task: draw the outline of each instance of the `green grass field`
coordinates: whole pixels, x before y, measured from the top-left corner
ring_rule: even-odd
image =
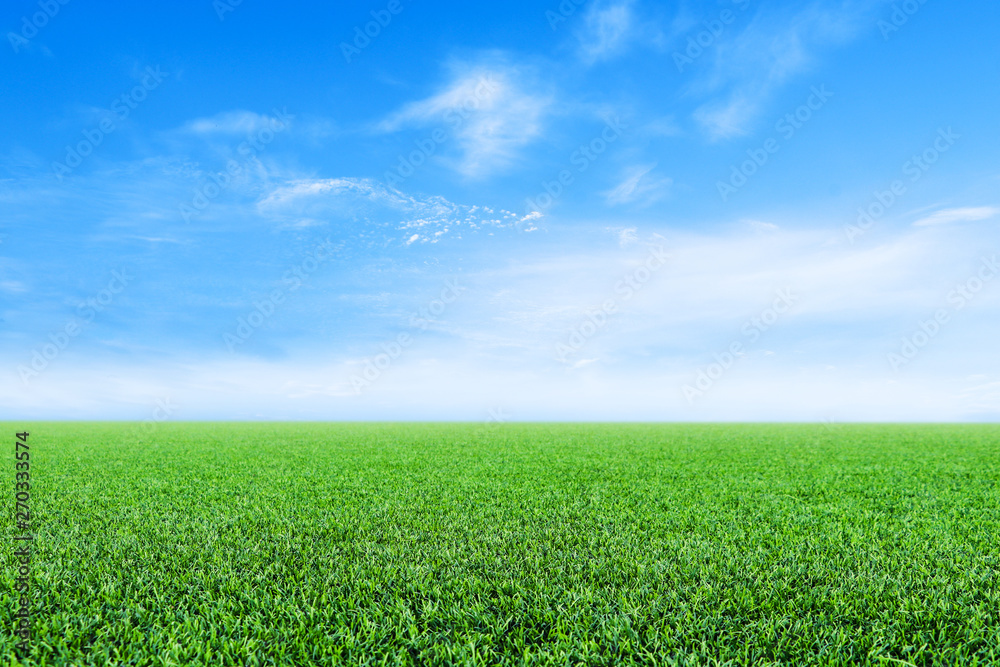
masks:
[[[400,664],[910,665],[1000,664],[1000,425],[535,425],[247,423],[164,424],[140,437],[132,425],[104,423],[8,424],[7,507],[13,510],[14,431],[31,430],[32,509],[36,535],[34,664],[253,665]],[[9,546],[5,552],[2,654],[13,664],[14,563]],[[7,545],[15,534],[12,510],[3,523]]]

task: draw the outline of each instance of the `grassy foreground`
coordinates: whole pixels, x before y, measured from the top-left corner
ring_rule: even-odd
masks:
[[[13,432],[27,426],[31,432],[32,508],[36,530],[34,663],[56,665],[589,664],[824,664],[1000,664],[1000,426],[823,425],[317,424],[164,424],[141,436],[133,425],[102,423],[9,424],[4,505],[13,508]],[[6,512],[0,653],[5,664],[13,660],[13,512]]]

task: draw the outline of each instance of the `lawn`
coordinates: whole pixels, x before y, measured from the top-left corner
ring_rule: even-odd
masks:
[[[127,423],[8,423],[7,503],[14,509],[14,431],[30,430],[35,606],[32,664],[254,665],[399,664],[911,665],[1000,664],[1000,425],[473,424],[162,423],[147,433]],[[4,549],[1,652],[5,663],[13,659],[14,561],[10,547]],[[14,545],[13,511],[4,514],[4,540]]]

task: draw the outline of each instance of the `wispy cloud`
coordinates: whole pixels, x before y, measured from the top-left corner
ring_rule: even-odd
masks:
[[[615,205],[639,202],[649,204],[665,195],[668,191],[673,182],[671,178],[650,176],[657,163],[643,165],[637,165],[628,169],[622,181],[613,188],[602,193],[608,204]]]
[[[883,3],[878,0],[830,0],[812,3],[792,14],[783,9],[762,8],[745,28],[731,39],[721,39],[714,47],[714,57],[708,60],[709,68],[691,87],[691,92],[699,96],[706,95],[714,97],[695,110],[693,116],[712,140],[725,139],[746,134],[761,112],[763,105],[779,87],[814,64],[821,50],[847,41],[855,37],[864,26],[871,26],[873,11]]]
[[[634,227],[609,227],[608,231],[615,233],[617,235],[620,247],[624,248],[638,242],[637,228],[633,226]]]
[[[313,227],[321,221],[352,219],[385,231],[387,238],[403,241],[407,245],[417,242],[436,243],[444,234],[476,231],[485,228],[515,228],[525,218],[511,211],[486,206],[457,204],[441,196],[420,196],[410,195],[370,179],[350,178],[301,179],[276,185],[257,204],[257,211],[269,219],[300,227],[305,219]],[[371,237],[371,229],[365,235]]]
[[[210,117],[198,118],[185,123],[181,131],[188,133],[199,135],[226,134],[246,134],[254,132],[267,126],[270,120],[268,116],[244,110],[234,110],[220,113]]]
[[[589,64],[612,57],[622,52],[630,42],[628,38],[634,23],[631,0],[622,2],[596,2],[590,5],[584,16],[583,25],[577,34],[581,59]]]
[[[25,292],[27,289],[22,282],[6,280],[7,281],[0,281],[0,291],[3,291],[11,293],[18,293]]]
[[[779,226],[773,223],[750,219],[746,219],[741,221],[742,222],[750,227],[756,233],[761,234],[777,232],[780,228]]]
[[[280,130],[281,133],[293,133],[297,138],[315,143],[337,135],[338,129],[335,123],[328,118],[312,115],[299,115],[291,112],[286,108],[274,108],[268,115],[246,110],[232,110],[221,112],[211,116],[196,118],[188,121],[169,134],[171,139],[186,138],[196,138],[203,141],[235,142],[244,137]]]
[[[957,222],[976,221],[992,218],[1000,212],[1000,208],[992,207],[966,207],[962,208],[955,208],[940,210],[928,216],[919,219],[912,224],[917,227],[939,225]]]
[[[706,131],[710,138],[714,140],[725,139],[745,134],[748,123],[756,116],[759,104],[759,99],[751,99],[742,94],[735,94],[728,99],[722,102],[705,105],[697,109],[693,115],[694,120]]]
[[[640,131],[645,135],[653,137],[674,137],[679,136],[683,133],[676,120],[673,116],[665,116],[653,120],[642,127]]]
[[[551,97],[529,89],[529,76],[524,70],[505,64],[492,64],[484,66],[455,66],[451,79],[440,91],[429,97],[406,105],[377,124],[377,130],[384,132],[397,132],[407,127],[434,125],[455,136],[459,155],[456,160],[445,160],[456,170],[468,177],[482,177],[517,162],[520,150],[541,136],[545,118],[553,102]]]

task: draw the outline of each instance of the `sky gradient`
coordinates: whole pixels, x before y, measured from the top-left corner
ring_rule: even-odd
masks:
[[[282,419],[994,421],[1000,418],[1000,265],[1000,130],[1000,61],[995,37],[1000,5],[967,1],[668,2],[340,3],[212,0],[132,7],[69,0],[12,1],[0,11],[4,40],[0,78],[0,419]]]

